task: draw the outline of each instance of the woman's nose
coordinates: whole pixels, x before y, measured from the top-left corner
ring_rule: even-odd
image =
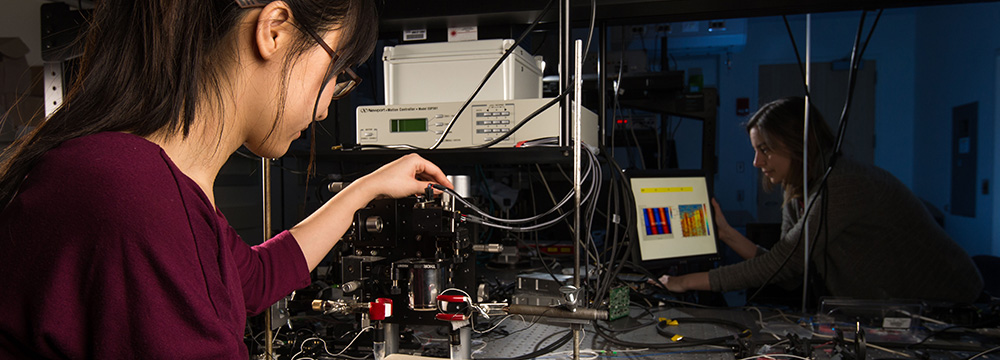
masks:
[[[766,163],[766,161],[763,155],[759,152],[755,152],[755,154],[753,162],[753,166],[759,168],[763,167]]]

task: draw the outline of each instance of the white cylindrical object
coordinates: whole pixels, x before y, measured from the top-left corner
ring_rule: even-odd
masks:
[[[470,177],[467,175],[448,175],[447,177],[454,187],[455,192],[459,194],[462,198],[467,198],[471,197],[470,186]]]
[[[386,346],[385,342],[373,342],[373,356],[374,360],[384,360],[386,353]]]

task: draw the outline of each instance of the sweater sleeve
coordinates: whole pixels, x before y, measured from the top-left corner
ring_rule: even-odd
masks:
[[[790,207],[785,207],[785,218],[781,240],[769,251],[758,256],[739,263],[714,269],[709,272],[710,285],[713,291],[729,291],[763,286],[769,283],[779,283],[788,281],[802,274],[804,261],[803,254],[805,223],[809,223],[809,241],[812,255],[825,248],[828,238],[835,239],[863,213],[856,208],[878,200],[879,189],[863,184],[863,179],[853,176],[831,176],[828,186],[827,205],[823,205],[824,195],[814,191],[811,200],[815,202],[813,209],[808,210],[809,202],[806,202],[808,216],[804,218]],[[824,207],[827,213],[824,218]]]
[[[231,227],[227,227],[227,232],[230,238],[230,249],[234,256],[240,277],[246,306],[247,313],[251,315],[258,314],[275,302],[293,291],[310,285],[309,269],[305,257],[292,234],[288,231],[284,231],[260,245],[250,246],[241,240]]]

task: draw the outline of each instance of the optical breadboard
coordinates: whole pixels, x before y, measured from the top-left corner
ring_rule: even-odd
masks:
[[[410,146],[421,148],[429,148],[442,136],[449,123],[461,107],[462,102],[420,104],[363,106],[357,108],[357,141],[359,145]],[[485,144],[498,138],[509,132],[529,115],[548,103],[552,99],[518,99],[514,100],[472,102],[455,122],[439,148],[458,148]],[[493,148],[515,147],[519,142],[547,138],[560,138],[562,133],[560,111],[558,103],[542,112]],[[584,108],[581,114],[581,139],[588,144],[596,145],[598,140],[597,114]]]

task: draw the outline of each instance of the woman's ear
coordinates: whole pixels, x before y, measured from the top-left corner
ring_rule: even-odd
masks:
[[[265,6],[258,15],[254,39],[257,46],[258,52],[262,59],[269,60],[283,51],[285,51],[291,46],[295,29],[292,23],[292,14],[290,9],[284,1],[274,1]]]

